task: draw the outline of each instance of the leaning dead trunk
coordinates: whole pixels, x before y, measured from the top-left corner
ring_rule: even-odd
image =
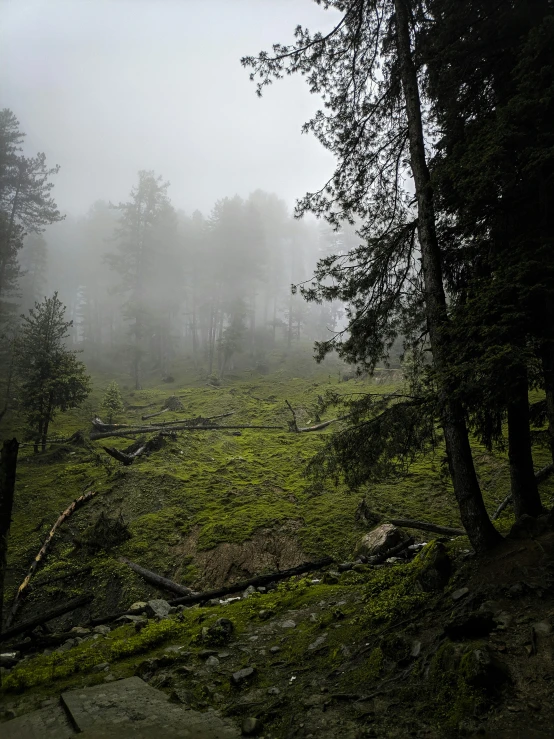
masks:
[[[3,601],[4,583],[7,560],[7,540],[11,523],[14,494],[17,459],[19,445],[15,437],[10,441],[5,440],[0,455],[0,632],[2,631],[3,615]]]
[[[511,491],[516,519],[525,514],[537,517],[543,512],[538,486],[534,471],[532,455],[528,395],[528,384],[526,367],[522,367],[518,374],[517,381],[513,390],[512,399],[508,406],[508,452],[510,468]]]
[[[446,352],[448,339],[445,332],[448,322],[445,294],[442,279],[441,257],[436,233],[433,194],[425,153],[421,107],[416,69],[412,55],[409,19],[409,11],[406,0],[394,0],[396,19],[396,43],[408,125],[410,160],[418,206],[418,234],[422,257],[427,323],[434,363],[440,375],[447,367]],[[459,403],[450,401],[447,387],[441,387],[439,392],[442,409],[442,421],[450,470],[455,494],[460,510],[461,519],[475,551],[480,552],[488,549],[502,539],[489,519],[476,476],[464,415]]]

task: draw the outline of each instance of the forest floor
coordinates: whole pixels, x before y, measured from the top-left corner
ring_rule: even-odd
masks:
[[[297,577],[272,590],[224,605],[195,606],[137,629],[130,623],[68,647],[27,658],[4,675],[0,706],[5,720],[53,701],[65,690],[138,674],[185,706],[202,710],[212,707],[240,723],[245,717],[258,717],[264,737],[452,736],[489,732],[491,736],[548,735],[554,671],[550,626],[554,613],[554,592],[551,588],[553,535],[543,530],[507,543],[484,561],[468,556],[469,541],[461,536],[446,545],[455,571],[444,591],[427,591],[418,584],[423,561],[372,568],[360,566],[345,573]],[[102,451],[102,443],[124,449],[130,439],[54,445],[38,456],[27,446],[20,451],[14,515],[9,544],[7,606],[56,518],[75,497],[90,489],[100,492],[62,527],[43,566],[38,570],[18,618],[24,620],[74,596],[93,592],[93,604],[49,624],[56,632],[161,595],[118,559],[121,555],[179,583],[203,590],[331,554],[336,563],[352,560],[355,544],[367,529],[354,515],[363,493],[372,512],[383,521],[403,516],[455,527],[461,525],[440,449],[413,465],[407,477],[370,486],[354,494],[330,483],[324,491],[311,490],[304,468],[332,428],[306,434],[266,429],[181,431],[161,449],[125,468]],[[149,421],[235,413],[220,424],[286,425],[291,417],[284,400],[291,402],[303,426],[314,420],[317,397],[329,389],[341,392],[386,392],[393,387],[367,380],[340,381],[345,368],[336,361],[315,366],[307,354],[284,359],[266,375],[242,371],[214,388],[190,368],[174,373],[175,383],[147,383],[142,391],[131,391],[119,377],[127,410],[118,421],[135,424],[142,415],[159,410],[171,394],[180,398],[185,409]],[[493,512],[510,488],[506,456],[475,446],[475,457],[487,507]],[[60,416],[51,433],[64,437],[79,429],[87,431],[111,376],[96,375],[95,392],[87,407]],[[132,538],[111,549],[91,552],[91,530],[101,514],[126,521]],[[223,644],[211,644],[204,628],[222,616],[234,622],[233,635]],[[230,677],[246,666],[254,669],[239,687]],[[550,506],[554,485],[548,480],[541,484],[544,502]],[[514,519],[508,508],[497,523],[507,533]],[[455,621],[470,622],[462,636],[447,629]],[[536,469],[548,462],[546,450],[535,450]],[[421,542],[433,537],[410,532]],[[451,595],[466,587],[468,591],[454,600]]]

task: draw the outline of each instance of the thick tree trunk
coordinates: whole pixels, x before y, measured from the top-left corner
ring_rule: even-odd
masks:
[[[531,439],[529,417],[528,388],[527,369],[522,367],[508,407],[508,452],[510,468],[511,490],[516,518],[524,514],[539,516],[543,510],[534,471],[531,447]]]
[[[3,617],[3,603],[4,583],[7,564],[7,541],[11,522],[15,485],[17,458],[19,446],[17,438],[4,442],[0,455],[0,632],[2,631]]]
[[[554,461],[554,344],[551,340],[543,343],[540,350],[546,398],[546,413],[548,425],[549,442],[553,463]]]
[[[436,234],[432,186],[426,159],[417,73],[412,55],[408,7],[405,0],[394,0],[396,16],[396,40],[408,125],[410,160],[418,205],[418,233],[422,257],[427,322],[434,362],[440,374],[446,367],[447,338],[445,332],[448,321],[442,275],[441,257]],[[443,425],[450,471],[463,525],[476,552],[486,551],[500,541],[501,537],[492,524],[486,510],[476,475],[463,411],[459,404],[448,399],[448,388],[444,387],[440,389]]]

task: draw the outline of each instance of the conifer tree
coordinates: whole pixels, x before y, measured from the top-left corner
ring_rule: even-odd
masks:
[[[123,402],[118,384],[113,380],[108,386],[103,398],[102,407],[108,413],[108,423],[112,423],[115,416],[123,412],[124,408]]]
[[[77,359],[76,352],[68,350],[64,345],[64,341],[73,322],[65,320],[65,308],[55,292],[51,298],[46,298],[22,317],[22,324],[16,343],[16,368],[18,402],[26,418],[28,434],[33,441],[36,453],[40,444],[43,451],[46,447],[49,426],[57,412],[77,407],[86,399],[90,391],[90,378],[83,363]]]

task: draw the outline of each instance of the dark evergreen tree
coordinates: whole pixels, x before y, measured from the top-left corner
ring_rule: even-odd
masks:
[[[76,352],[68,350],[63,344],[72,322],[65,320],[65,308],[55,292],[51,298],[46,298],[22,317],[22,325],[16,342],[17,400],[26,418],[29,436],[33,439],[36,453],[40,444],[43,451],[46,447],[49,426],[58,411],[76,407],[85,400],[90,391],[90,380],[84,364],[77,359]]]
[[[447,377],[450,321],[448,317],[439,244],[436,236],[433,192],[425,153],[424,114],[420,99],[420,83],[413,41],[417,29],[408,0],[325,0],[323,7],[341,11],[341,19],[328,34],[312,33],[298,25],[293,45],[274,45],[273,53],[244,58],[242,63],[253,68],[251,79],[258,79],[258,94],[274,79],[291,72],[306,75],[311,91],[323,96],[324,106],[305,126],[336,156],[338,164],[333,175],[320,191],[308,194],[296,207],[299,215],[309,210],[326,218],[334,227],[358,217],[365,222],[360,234],[366,237],[368,244],[349,256],[321,263],[317,281],[308,296],[318,300],[329,296],[351,299],[350,336],[343,342],[338,339],[319,346],[323,354],[334,346],[350,361],[361,361],[372,367],[384,355],[401,328],[402,308],[421,299],[434,364],[438,404],[455,492],[462,520],[475,550],[485,550],[500,539],[486,512],[475,472],[463,410],[458,400],[452,397]],[[417,214],[413,212],[408,194],[402,188],[403,162],[408,159],[415,184]],[[421,254],[421,270],[417,262],[416,246]],[[329,277],[336,283],[329,289]]]

